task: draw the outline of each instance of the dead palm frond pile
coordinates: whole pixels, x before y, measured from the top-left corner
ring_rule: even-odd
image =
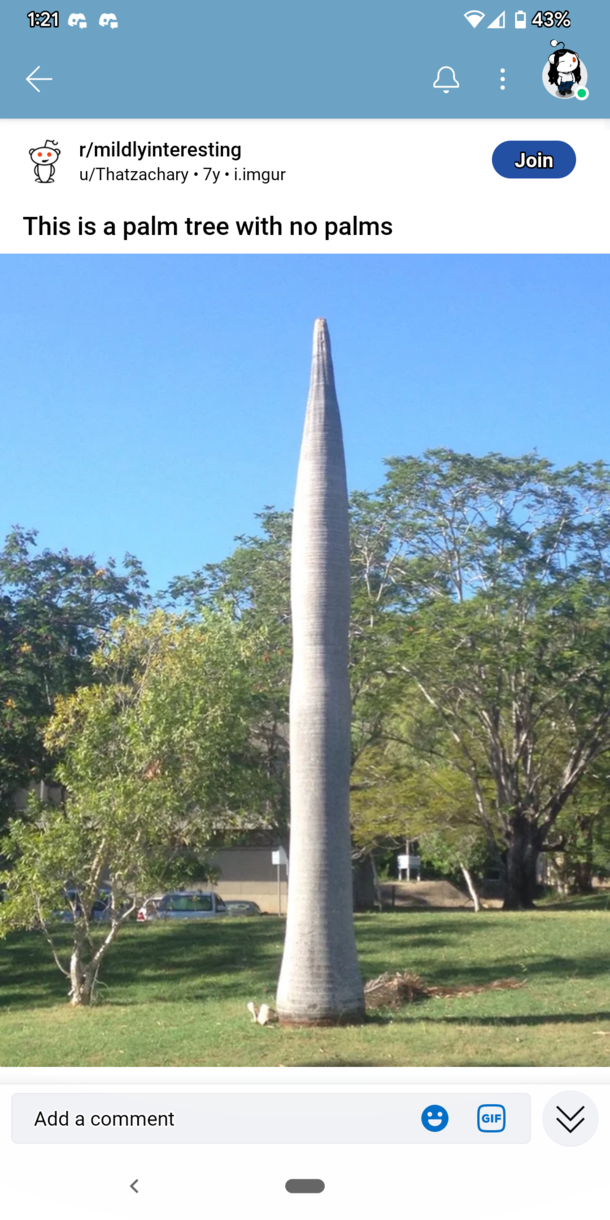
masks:
[[[480,985],[468,984],[442,987],[428,984],[417,975],[407,972],[403,973],[399,972],[393,973],[387,972],[366,983],[364,989],[366,1010],[387,1007],[397,1007],[429,998],[439,999],[460,997],[495,990],[509,990],[521,988],[526,981],[513,978],[500,979]]]

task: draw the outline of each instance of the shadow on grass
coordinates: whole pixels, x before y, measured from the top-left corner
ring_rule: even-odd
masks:
[[[508,1016],[481,1015],[447,1016],[432,1017],[418,1011],[419,1005],[409,1005],[402,1009],[384,1010],[366,1016],[366,1025],[376,1025],[405,1024],[409,1022],[430,1026],[509,1027],[528,1026],[532,1027],[558,1024],[579,1025],[610,1021],[610,1011],[597,1011],[589,1013],[540,1013],[535,1015],[519,1014]]]
[[[412,970],[430,983],[449,986],[489,984],[499,978],[517,977],[528,982],[526,993],[529,998],[538,983],[563,985],[574,980],[595,979],[608,973],[607,932],[604,919],[585,923],[587,936],[583,945],[583,924],[573,924],[556,906],[539,912],[506,916],[496,912],[474,917],[472,913],[365,915],[357,919],[358,942],[364,978],[372,978],[386,970]],[[261,920],[158,926],[126,925],[103,966],[102,981],[108,990],[105,1004],[129,1007],[139,1004],[205,1003],[272,999],[280,969],[285,921],[271,917]],[[67,982],[52,962],[47,944],[38,932],[11,936],[0,944],[0,1009],[39,1009],[66,1002]],[[420,1014],[420,1004],[399,1011],[398,1020],[437,1020]],[[70,929],[60,928],[56,935],[63,959],[69,957]],[[547,929],[552,932],[562,952],[549,952]],[[526,1023],[525,1018],[510,1016],[510,1023]],[[458,1023],[469,1018],[437,1018]],[[589,940],[589,928],[595,932],[594,945]],[[552,1019],[540,1014],[535,1023]],[[568,1023],[573,1017],[567,1013],[562,1019]],[[503,992],[489,992],[497,999]],[[483,992],[476,1000],[488,998]]]
[[[490,991],[479,994],[501,994],[501,989],[491,989],[490,984],[499,980],[514,979],[527,983],[540,978],[551,978],[559,983],[608,975],[610,984],[610,973],[607,955],[600,950],[599,955],[574,959],[555,955],[537,959],[529,957],[525,964],[523,959],[494,961],[487,963],[466,963],[462,961],[452,962],[444,960],[428,970],[422,967],[421,976],[425,982],[449,987],[472,986],[488,987]],[[440,997],[444,1000],[468,998],[449,996]]]
[[[344,1068],[352,1066],[374,1068],[387,1067],[387,1064],[380,1063],[379,1060],[365,1060],[359,1057],[355,1059],[347,1054],[345,1057],[326,1057],[322,1060],[319,1059],[315,1061],[299,1060],[290,1064],[291,1067],[324,1069],[335,1068]],[[392,1067],[397,1066],[392,1063]]]
[[[602,911],[610,911],[610,890],[605,890],[598,894],[576,896],[570,899],[560,900],[548,900],[539,906],[540,911],[559,912],[577,912],[589,910]]]
[[[130,925],[123,930],[104,963],[101,978],[108,989],[120,991],[120,1003],[135,1003],[147,1000],[172,1002],[176,1000],[200,1002],[210,998],[243,998],[245,988],[255,994],[263,992],[278,979],[285,922],[266,920],[263,927],[246,924],[211,928],[207,925],[155,928]],[[0,946],[0,1009],[26,1009],[52,1006],[66,999],[67,981],[53,963],[48,946],[39,932],[10,935]],[[68,962],[70,949],[70,933],[61,928],[55,936],[61,962]]]

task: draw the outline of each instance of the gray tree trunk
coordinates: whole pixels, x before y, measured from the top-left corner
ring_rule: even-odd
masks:
[[[381,906],[379,888],[374,861],[371,854],[367,853],[362,857],[352,862],[353,892],[353,907],[355,911],[372,911],[377,906]]]
[[[350,609],[350,572],[348,499],[341,425],[326,321],[319,319],[315,323],[311,379],[296,487],[292,541],[291,591],[294,651],[290,699],[290,769],[291,791],[290,884],[285,945],[277,997],[278,1020],[287,1024],[335,1024],[364,1019],[364,998],[354,935],[349,805],[351,707],[348,674],[348,636]]]

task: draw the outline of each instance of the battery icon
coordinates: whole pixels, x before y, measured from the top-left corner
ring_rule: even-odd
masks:
[[[526,27],[527,16],[526,12],[522,10],[518,10],[515,14],[515,28],[520,29],[525,29]]]

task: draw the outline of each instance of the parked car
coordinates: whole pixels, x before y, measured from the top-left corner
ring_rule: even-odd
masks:
[[[93,903],[89,915],[90,921],[95,922],[107,921],[110,917],[110,891],[102,885],[98,892],[98,896]],[[64,892],[70,906],[65,910],[56,912],[56,917],[67,923],[74,922],[75,915],[82,915],[82,904],[79,890],[72,888],[67,888]]]
[[[243,900],[225,900],[226,913],[230,916],[261,916],[263,913],[257,903],[253,901]]]
[[[214,892],[192,891],[177,891],[163,895],[161,898],[147,900],[139,910],[137,914],[137,922],[144,922],[156,920],[203,919],[226,916],[227,912],[226,905],[220,896]]]

